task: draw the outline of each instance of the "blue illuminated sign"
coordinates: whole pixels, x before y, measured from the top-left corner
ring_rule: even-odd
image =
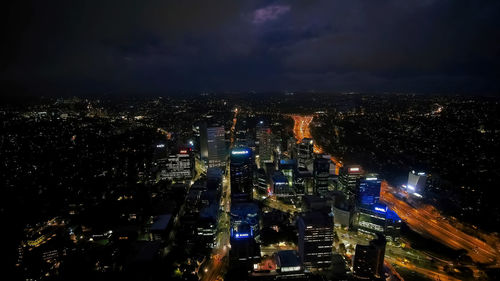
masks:
[[[378,204],[374,206],[374,210],[377,212],[382,213],[386,213],[388,208],[387,207],[385,204]]]
[[[249,151],[247,150],[234,150],[230,153],[232,153],[232,155],[245,155],[249,153]]]
[[[231,236],[235,238],[236,239],[243,239],[251,237],[253,237],[253,230],[254,229],[250,228],[250,233],[238,233],[232,229],[231,230]]]

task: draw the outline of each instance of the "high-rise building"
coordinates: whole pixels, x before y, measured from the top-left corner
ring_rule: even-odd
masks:
[[[408,193],[412,194],[418,197],[422,197],[426,186],[427,176],[425,172],[417,172],[413,171],[409,172],[407,185],[406,186]]]
[[[377,203],[372,205],[361,205],[358,211],[358,231],[371,234],[383,234],[389,239],[393,240],[397,240],[400,234],[401,220],[397,214],[393,211],[386,205],[381,203]]]
[[[293,137],[290,137],[290,138],[286,140],[286,153],[289,158],[295,158],[295,153],[297,141],[298,140]]]
[[[379,179],[377,174],[369,174],[364,177],[360,179],[359,189],[358,202],[362,205],[372,205],[379,202],[380,196],[381,184],[381,180]]]
[[[268,162],[272,161],[273,150],[271,129],[263,122],[265,121],[261,121],[257,124],[256,131],[256,139],[259,143],[258,145],[259,159],[261,163],[266,162]]]
[[[360,179],[363,174],[362,168],[356,164],[351,166],[346,166],[341,169],[338,179],[338,183],[339,189],[345,193],[347,198],[349,202],[356,202],[356,197],[358,193],[359,187],[359,183]]]
[[[220,191],[222,185],[223,171],[219,168],[209,168],[211,169],[207,169],[206,178],[207,176],[207,189],[210,190]]]
[[[350,204],[347,200],[343,192],[335,191],[335,200],[332,209],[334,216],[334,222],[336,226],[348,227],[349,228],[351,227],[353,222],[355,209],[353,204]]]
[[[260,229],[259,224],[259,209],[257,205],[252,203],[235,203],[231,205],[230,232],[230,242],[231,244],[230,257],[232,264],[238,267],[244,267],[249,268],[260,259],[260,249],[258,243],[254,240],[258,238]]]
[[[240,148],[235,148],[231,151],[230,160],[230,173],[231,195],[232,202],[240,202],[251,201],[253,196],[253,179],[254,161],[252,155],[252,150],[247,147],[238,147]]]
[[[324,194],[328,192],[330,169],[330,160],[322,157],[314,160],[313,172],[314,180],[314,193],[320,195]]]
[[[385,251],[386,241],[385,237],[382,235],[377,235],[377,238],[369,242],[369,245],[363,245],[357,244],[353,261],[353,276],[359,279],[371,280],[374,278],[383,278],[383,268]]]
[[[235,138],[235,144],[242,145],[247,145],[249,138],[248,132],[249,134],[249,132],[246,118],[244,118],[240,116],[239,120],[236,124],[235,129],[235,134],[234,132]]]
[[[332,260],[332,250],[334,234],[333,229],[333,218],[322,212],[309,212],[298,218],[298,234],[299,232],[298,242],[299,254],[302,262],[307,268],[315,270],[329,267]]]
[[[160,171],[160,179],[179,180],[185,180],[192,179],[194,175],[194,157],[190,149],[185,148],[181,148],[178,153],[169,155],[165,160],[164,166]]]
[[[263,193],[269,194],[270,190],[268,190],[268,177],[265,170],[263,168],[259,168],[256,173],[254,185],[260,192],[265,192]]]
[[[225,138],[225,131],[223,126],[216,125],[208,126],[203,123],[200,127],[200,148],[201,158],[206,164],[209,168],[216,167],[225,168],[226,147]]]
[[[278,197],[284,197],[293,196],[294,194],[293,188],[288,184],[288,180],[281,171],[275,171],[272,177],[272,193]]]
[[[208,142],[207,127],[207,123],[205,122],[201,122],[196,128],[197,128],[197,132],[199,135],[200,156],[200,159],[206,164],[204,165],[208,165]],[[195,133],[196,135],[196,130]]]
[[[272,141],[272,148],[273,162],[275,165],[277,169],[278,169],[280,161],[283,159],[288,158],[287,156],[283,154],[283,149],[282,145],[283,141],[281,137],[281,133],[278,129],[278,133],[271,135],[273,136]]]
[[[296,157],[298,164],[299,168],[300,167],[306,168],[307,166],[313,159],[314,154],[313,153],[314,146],[314,142],[312,139],[308,138],[304,138],[301,142],[297,144],[295,157]]]
[[[199,243],[203,246],[207,248],[213,248],[215,245],[215,239],[214,239],[216,232],[216,226],[217,224],[215,220],[214,220],[210,217],[200,217],[196,225],[197,231],[197,238]]]
[[[307,194],[312,195],[313,178],[312,173],[305,168],[301,167],[297,168],[294,174],[294,185],[296,193],[296,194],[301,195]]]
[[[280,251],[275,254],[276,271],[282,274],[281,279],[288,279],[285,274],[290,274],[289,279],[299,279],[307,277],[303,274],[304,269],[301,263],[296,251],[292,250],[287,250],[283,251]]]
[[[249,270],[252,268],[253,264],[257,263],[260,259],[260,248],[254,237],[252,236],[251,229],[246,223],[243,223],[230,230],[232,230],[230,238],[230,242],[231,246],[229,255],[232,268],[237,268]]]
[[[246,223],[250,226],[251,230],[252,237],[258,237],[260,233],[260,227],[259,223],[260,219],[260,211],[258,205],[253,203],[243,202],[236,202],[231,204],[231,209],[230,213],[231,217],[231,227],[235,228],[242,223]],[[238,233],[237,231],[232,234]]]
[[[297,164],[295,160],[293,159],[283,159],[279,161],[278,169],[283,173],[283,174],[287,179],[290,188],[293,188],[294,184],[294,174],[297,168]]]

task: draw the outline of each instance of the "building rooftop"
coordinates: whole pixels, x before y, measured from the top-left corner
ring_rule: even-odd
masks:
[[[248,202],[236,202],[232,204],[231,205],[231,213],[235,212],[236,213],[244,212],[245,213],[257,213],[259,210],[259,208],[257,204]]]
[[[278,171],[277,171],[273,173],[272,179],[274,183],[280,182],[281,183],[288,183],[288,179],[286,178],[282,172]]]
[[[307,227],[308,226],[319,226],[317,227],[328,226],[333,225],[333,218],[329,216],[326,213],[318,211],[313,211],[315,212],[309,212],[304,214],[301,218],[301,219]]]
[[[301,264],[299,258],[297,254],[294,250],[283,250],[285,251],[281,251],[277,252],[276,257],[277,265],[280,267],[299,267]]]

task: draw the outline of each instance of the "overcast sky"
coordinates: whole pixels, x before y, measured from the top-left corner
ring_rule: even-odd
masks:
[[[5,40],[2,44],[0,74],[2,88],[19,89],[35,94],[157,93],[166,94],[181,91],[297,91],[426,92],[439,93],[468,92],[472,94],[497,93],[500,87],[500,0],[437,0],[255,1],[226,0],[210,1],[179,0],[175,1],[131,1],[127,0],[107,1],[64,1],[39,0],[19,3],[3,8],[2,27]]]

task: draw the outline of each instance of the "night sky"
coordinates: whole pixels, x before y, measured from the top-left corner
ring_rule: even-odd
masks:
[[[16,91],[33,94],[97,94],[101,93],[164,94],[186,91],[333,91],[446,93],[497,94],[500,88],[500,0],[443,0],[249,1],[230,0],[208,1],[179,0],[175,1],[64,1],[38,0],[33,2],[22,1],[2,7],[2,25],[4,41],[1,45],[0,85],[3,93]]]

